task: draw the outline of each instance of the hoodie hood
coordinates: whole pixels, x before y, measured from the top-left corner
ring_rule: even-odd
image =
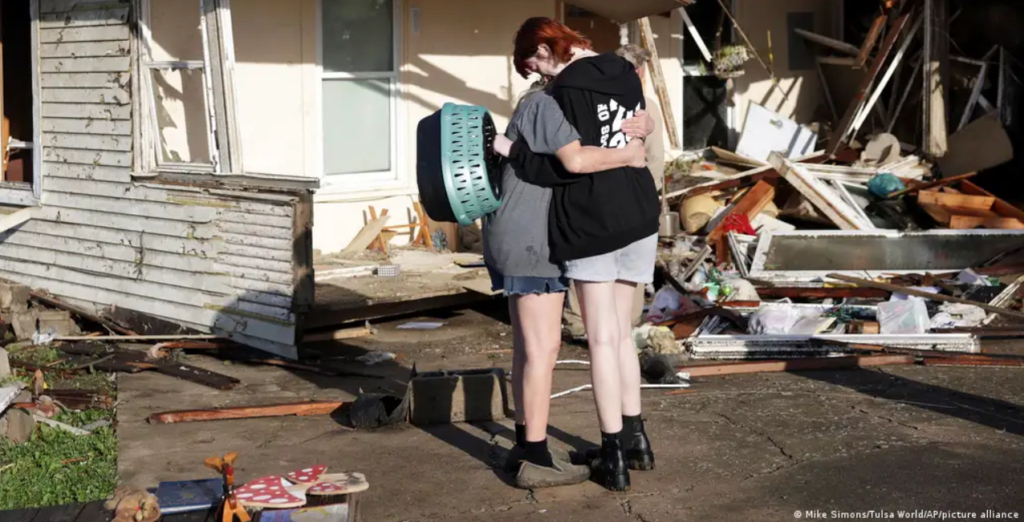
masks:
[[[566,67],[555,79],[554,87],[582,89],[611,96],[619,96],[627,93],[632,83],[625,80],[636,76],[636,71],[633,65],[627,60],[612,53],[605,53],[577,60]]]

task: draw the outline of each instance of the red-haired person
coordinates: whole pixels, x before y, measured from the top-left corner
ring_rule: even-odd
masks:
[[[524,141],[497,140],[495,149],[510,159],[519,176],[534,184],[552,187],[548,232],[552,260],[564,264],[565,274],[576,285],[590,350],[592,383],[601,432],[601,447],[591,461],[592,479],[609,489],[623,491],[630,486],[629,469],[646,470],[654,468],[654,456],[641,418],[640,367],[631,336],[631,311],[635,288],[652,282],[656,254],[660,204],[653,179],[647,167],[622,166],[582,176],[578,160],[568,154],[542,155],[534,153]],[[624,129],[624,123],[644,108],[644,93],[634,65],[615,54],[595,54],[586,38],[557,21],[546,18],[531,18],[522,25],[515,37],[514,64],[524,78],[537,74],[552,81],[551,94],[580,138],[579,146],[626,150],[644,146]]]

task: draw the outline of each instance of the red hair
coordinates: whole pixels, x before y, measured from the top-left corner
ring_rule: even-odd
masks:
[[[514,64],[517,72],[524,78],[528,78],[530,73],[525,70],[525,61],[536,54],[541,44],[547,45],[551,50],[555,59],[562,63],[568,63],[572,57],[572,48],[576,47],[588,50],[592,48],[591,41],[580,33],[553,19],[542,17],[534,17],[525,21],[516,33],[514,39]]]

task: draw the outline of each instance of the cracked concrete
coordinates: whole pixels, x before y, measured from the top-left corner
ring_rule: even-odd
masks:
[[[379,325],[377,335],[342,345],[318,347],[325,363],[378,375],[383,379],[330,378],[269,367],[229,366],[205,357],[192,357],[192,362],[242,379],[244,386],[224,393],[156,374],[123,375],[119,380],[119,473],[124,483],[154,487],[159,481],[209,477],[201,462],[207,457],[238,450],[238,475],[243,481],[321,462],[336,471],[365,472],[372,487],[363,497],[362,520],[377,522],[488,521],[576,521],[793,520],[795,510],[952,509],[972,511],[1020,509],[1024,480],[1024,378],[1023,369],[894,367],[878,370],[749,375],[699,379],[685,395],[644,391],[645,417],[658,459],[657,471],[633,474],[630,494],[613,494],[591,483],[564,488],[523,491],[511,487],[511,478],[495,469],[514,439],[511,421],[423,427],[406,426],[370,432],[352,431],[330,417],[283,418],[149,426],[143,418],[162,410],[266,404],[302,400],[348,400],[361,390],[400,390],[413,362],[422,370],[511,366],[509,327],[474,311],[440,317],[447,324],[437,332],[396,331],[397,323]],[[593,447],[599,438],[591,393],[582,392],[552,402],[551,444],[580,450]],[[402,365],[364,367],[353,358],[375,348],[397,353]],[[557,392],[589,382],[588,372],[559,369],[552,389]],[[586,358],[585,351],[566,347],[561,358]]]

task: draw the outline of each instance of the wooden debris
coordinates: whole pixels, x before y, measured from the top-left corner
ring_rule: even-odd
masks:
[[[859,56],[862,50],[853,45],[802,29],[796,28],[794,30],[797,34],[810,41],[837,51],[854,56]]]
[[[364,227],[342,252],[343,255],[350,255],[364,251],[377,239],[390,217],[385,214],[378,218],[370,220]]]
[[[32,417],[38,422],[65,431],[78,436],[84,436],[91,435],[91,432],[77,428],[61,422],[50,419],[42,415],[36,414]]]
[[[773,152],[769,160],[778,172],[802,195],[831,220],[835,225],[844,230],[857,230],[874,229],[861,221],[856,212],[837,194],[831,188],[796,164],[787,159],[777,152]]]
[[[99,324],[103,326],[112,332],[123,335],[137,335],[132,330],[125,328],[110,320],[95,314],[90,313],[77,307],[68,304],[54,297],[41,292],[33,291],[30,296],[35,300],[50,307],[64,310],[89,321]]]
[[[868,34],[863,43],[856,58],[855,66],[859,68],[864,66],[870,57],[870,53],[875,47],[887,20],[887,16],[883,14],[877,17],[874,21],[870,29]]]
[[[725,245],[726,223],[731,215],[745,215],[752,221],[767,205],[773,201],[775,194],[775,188],[767,182],[762,180],[736,202],[731,210],[727,212],[719,223],[707,237],[707,244],[714,245],[719,262],[727,261],[729,252]]]
[[[651,58],[647,65],[661,106],[664,122],[664,126],[668,133],[670,147],[674,149],[680,149],[681,147],[674,116],[671,106],[671,100],[659,57],[657,46],[654,39],[654,35],[649,19],[645,17],[637,21],[639,28],[641,45],[651,53]]]
[[[827,276],[831,278],[864,287],[875,288],[892,292],[938,301],[973,305],[990,312],[1015,318],[1024,319],[1024,313],[1014,311],[984,303],[977,302],[966,299],[939,294],[935,294],[915,289],[847,276],[834,273]]]
[[[359,327],[344,328],[328,332],[308,333],[303,336],[303,342],[311,343],[311,342],[334,341],[358,338],[370,336],[373,332],[369,325],[369,324]]]
[[[864,356],[821,358],[804,358],[776,361],[764,361],[735,363],[701,366],[692,366],[676,367],[680,371],[689,373],[691,377],[700,377],[745,374],[845,369],[897,365],[910,365],[915,363],[915,357],[904,355],[881,355],[879,356]]]
[[[347,404],[346,402],[302,402],[284,404],[200,410],[189,410],[165,412],[151,415],[148,419],[149,423],[162,424],[218,420],[241,419],[288,416],[328,415]]]
[[[760,297],[770,299],[780,299],[784,298],[797,299],[845,299],[850,298],[873,299],[887,299],[892,294],[887,291],[870,288],[846,287],[762,287],[756,289]]]
[[[899,191],[889,194],[885,199],[893,199],[911,193],[928,190],[941,187],[949,186],[968,179],[977,175],[977,171],[971,173],[963,174],[958,176],[950,177],[921,184],[916,184]]]
[[[201,334],[199,335],[152,335],[138,336],[134,335],[124,336],[120,335],[110,336],[59,336],[54,338],[55,341],[65,342],[86,341],[111,341],[128,342],[151,341],[167,341],[190,340],[221,340],[225,339],[223,336],[210,334]]]

